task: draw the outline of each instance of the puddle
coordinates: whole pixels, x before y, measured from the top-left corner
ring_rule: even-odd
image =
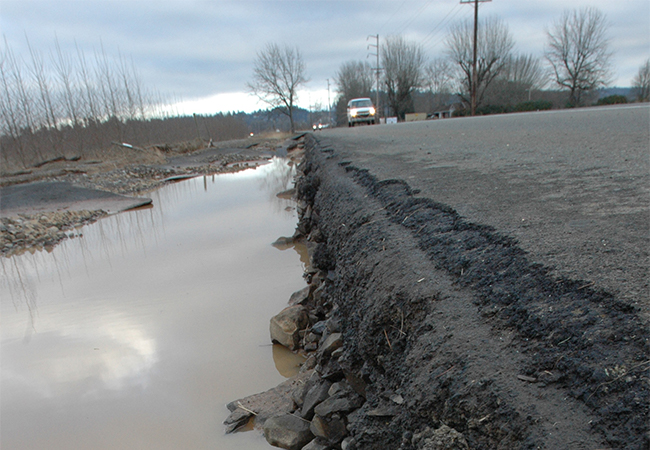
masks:
[[[290,201],[277,198],[275,194],[290,187],[292,168],[276,158],[270,164],[235,174],[201,177],[172,184],[152,193],[155,207],[111,216],[79,230],[84,236],[66,241],[50,252],[43,251],[0,259],[2,268],[0,295],[2,367],[0,412],[2,419],[0,447],[15,449],[132,449],[271,449],[257,432],[224,435],[222,421],[227,417],[226,402],[274,387],[297,370],[300,360],[288,351],[270,345],[268,333],[269,318],[283,308],[293,292],[304,287],[302,257],[293,249],[281,251],[269,245],[279,237],[292,235],[297,217]]]

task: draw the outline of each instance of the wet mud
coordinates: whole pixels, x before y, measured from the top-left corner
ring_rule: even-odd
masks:
[[[426,433],[446,427],[463,436],[469,448],[485,449],[506,448],[648,448],[648,376],[649,362],[648,329],[636,309],[609,292],[594,289],[589,281],[555,276],[553,269],[532,262],[514,239],[492,228],[469,222],[450,207],[420,196],[401,180],[379,180],[360,167],[341,161],[332,148],[323,148],[309,135],[297,185],[298,198],[311,207],[298,226],[317,245],[312,255],[312,265],[329,274],[322,293],[342,331],[344,346],[336,364],[366,383],[366,403],[346,418],[347,429],[359,449],[411,448],[428,448]]]

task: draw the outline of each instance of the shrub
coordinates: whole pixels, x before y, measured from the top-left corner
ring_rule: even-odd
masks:
[[[609,95],[611,96],[604,97],[602,98],[597,101],[596,105],[600,106],[603,105],[624,104],[628,103],[628,100],[626,96],[620,95]]]
[[[477,115],[481,115],[500,114],[507,113],[513,111],[509,105],[487,105],[481,107],[477,109]]]
[[[520,103],[515,106],[514,111],[521,112],[529,111],[548,110],[552,109],[553,105],[552,101],[542,100],[535,101],[529,101]]]

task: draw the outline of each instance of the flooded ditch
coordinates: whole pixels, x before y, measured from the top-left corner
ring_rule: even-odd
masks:
[[[292,248],[280,250],[270,245],[277,237],[293,235],[297,216],[292,201],[276,198],[276,193],[290,187],[295,172],[283,160],[275,159],[269,164],[234,174],[200,177],[174,183],[152,193],[154,207],[111,216],[76,231],[74,236],[50,251],[38,251],[2,259],[2,282],[0,287],[1,337],[1,447],[14,449],[125,448],[164,448],[269,449],[260,433],[225,435],[222,423],[228,412],[224,405],[234,398],[269,389],[295,373],[298,362],[292,353],[269,344],[268,320],[286,305],[291,293],[304,287],[302,257]]]

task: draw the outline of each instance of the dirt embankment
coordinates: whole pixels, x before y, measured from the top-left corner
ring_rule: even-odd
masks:
[[[366,381],[366,400],[362,407],[346,418],[348,431],[361,449],[412,448],[437,448],[413,438],[427,428],[450,427],[463,435],[470,448],[586,448],[648,448],[649,370],[648,331],[637,311],[607,292],[593,290],[589,282],[552,276],[551,269],[530,262],[515,240],[491,228],[466,221],[448,206],[418,196],[402,180],[377,180],[361,168],[341,162],[333,149],[323,148],[310,136],[298,188],[299,196],[311,206],[307,229],[318,229],[313,264],[331,274],[320,296],[332,306],[332,317],[340,324],[344,345],[336,364]],[[387,412],[379,415],[370,412],[379,410]]]

